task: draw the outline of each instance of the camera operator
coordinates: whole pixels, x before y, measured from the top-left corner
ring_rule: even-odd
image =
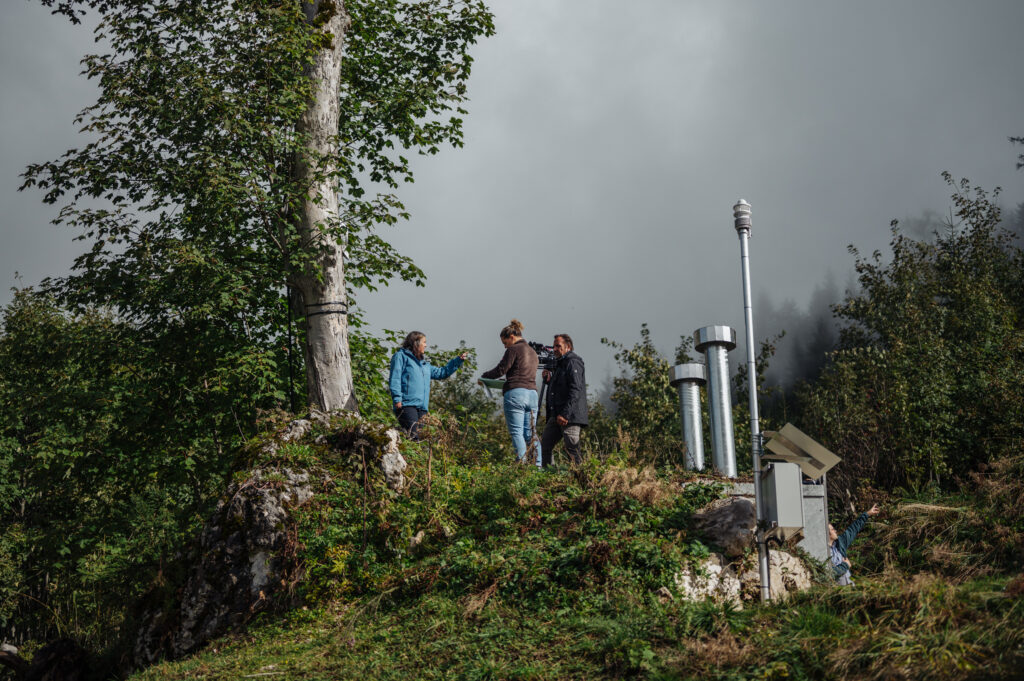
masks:
[[[554,337],[553,350],[558,362],[553,371],[544,370],[543,379],[548,385],[546,407],[546,423],[541,442],[542,466],[551,466],[553,449],[561,438],[571,463],[576,464],[583,462],[580,444],[581,430],[588,422],[584,362],[573,350],[573,344],[569,334],[559,334]]]

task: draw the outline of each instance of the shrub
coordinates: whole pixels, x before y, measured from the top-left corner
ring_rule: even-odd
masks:
[[[845,460],[829,481],[836,490],[855,489],[866,480],[890,490],[900,485],[919,489],[929,481],[951,487],[968,472],[1022,448],[1020,423],[1024,422],[1024,332],[1024,253],[1013,244],[1013,235],[1000,227],[1000,211],[990,194],[963,181],[956,183],[947,173],[946,180],[955,190],[953,219],[933,241],[919,241],[902,234],[894,222],[890,261],[884,261],[880,252],[863,259],[853,247],[861,290],[833,308],[842,323],[841,346],[817,383],[802,394],[803,421],[808,431]]]

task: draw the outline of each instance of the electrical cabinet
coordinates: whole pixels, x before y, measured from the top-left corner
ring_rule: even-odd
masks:
[[[783,541],[799,533],[804,528],[803,507],[803,490],[801,470],[797,463],[775,462],[764,462],[761,479],[765,518],[767,524],[766,535],[776,537]]]

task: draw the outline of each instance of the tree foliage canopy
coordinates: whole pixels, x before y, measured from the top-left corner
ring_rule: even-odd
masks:
[[[0,573],[19,576],[6,582],[0,627],[18,610],[20,630],[34,621],[46,632],[67,628],[70,603],[94,619],[90,633],[105,643],[115,638],[125,580],[139,587],[183,537],[232,471],[231,451],[254,433],[259,412],[284,406],[292,384],[302,385],[302,358],[291,377],[287,289],[323,246],[302,236],[299,212],[313,181],[326,178],[337,188],[343,210],[321,233],[347,248],[346,281],[351,290],[372,289],[397,277],[422,284],[424,274],[376,232],[408,215],[394,191],[413,177],[409,153],[433,154],[446,144],[460,145],[472,43],[493,31],[492,17],[481,0],[357,0],[341,3],[251,0],[206,3],[182,0],[40,0],[77,23],[84,12],[95,13],[99,53],[83,59],[85,75],[98,83],[99,99],[76,117],[86,143],[55,160],[28,167],[22,188],[41,190],[44,201],[61,207],[57,220],[86,244],[70,275],[46,280],[40,293],[23,291],[4,314],[0,348]],[[327,41],[342,40],[345,50],[339,99],[342,116],[327,158],[317,158],[313,175],[300,176],[294,169],[310,140],[298,124],[313,91],[309,65]],[[381,343],[357,334],[352,343],[356,388],[379,403]],[[343,7],[351,21],[343,37],[324,32],[320,18]],[[85,593],[109,595],[106,605],[85,599]]]
[[[100,99],[76,119],[93,141],[55,161],[28,167],[23,188],[39,187],[48,203],[65,203],[57,221],[75,227],[92,248],[76,261],[73,275],[50,284],[69,303],[110,305],[127,318],[153,326],[213,319],[239,336],[272,330],[281,289],[308,258],[314,245],[300,242],[294,213],[309,187],[291,172],[296,156],[309,142],[295,128],[312,92],[306,68],[326,37],[304,16],[302,2],[241,1],[227,4],[156,0],[149,2],[60,2],[57,10],[71,14],[82,4],[103,12],[97,33],[112,51],[85,58],[86,74],[100,85]],[[330,235],[345,242],[348,253],[347,277],[352,286],[370,288],[397,277],[422,283],[422,272],[375,233],[374,228],[408,216],[398,198],[387,191],[414,179],[405,149],[433,154],[445,143],[461,145],[463,105],[472,61],[467,49],[479,36],[492,33],[491,16],[482,2],[366,0],[344,3],[353,23],[346,36],[336,157],[329,163],[342,200],[341,222],[331,226]]]
[[[839,474],[852,487],[862,480],[887,487],[949,481],[1022,446],[1020,423],[1024,422],[1024,254],[1013,242],[1013,235],[1001,227],[1001,212],[995,201],[999,191],[991,193],[944,175],[953,190],[953,212],[944,232],[935,234],[933,240],[915,240],[900,232],[894,222],[890,259],[877,252],[864,258],[853,248],[860,289],[833,308],[843,325],[840,349],[817,384],[805,393],[804,418],[819,438],[846,460]]]

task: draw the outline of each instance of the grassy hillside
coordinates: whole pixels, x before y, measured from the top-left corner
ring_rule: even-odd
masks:
[[[722,492],[718,484],[681,485],[688,475],[674,469],[636,471],[622,455],[591,459],[582,470],[543,472],[459,449],[452,438],[441,437],[434,445],[408,445],[410,487],[403,495],[390,492],[358,451],[334,449],[328,444],[288,445],[266,464],[315,467],[323,478],[320,494],[300,512],[295,535],[307,570],[299,607],[280,614],[263,614],[247,628],[214,643],[193,658],[149,668],[132,679],[561,679],[602,678],[800,679],[1017,679],[1024,668],[1024,587],[1014,543],[1020,538],[1019,513],[998,503],[1019,492],[1020,482],[1011,466],[961,496],[885,500],[887,513],[860,536],[852,552],[857,585],[849,589],[832,586],[824,569],[819,586],[784,603],[744,608],[680,600],[672,578],[684,562],[706,555],[710,549],[691,526],[692,512]]]
[[[584,678],[745,679],[1020,679],[1024,640],[1024,600],[1005,593],[1006,578],[979,580],[955,586],[930,576],[912,580],[864,580],[854,589],[820,588],[779,605],[738,611],[709,604],[661,603],[645,595],[620,592],[580,594],[560,609],[493,595],[479,611],[473,608],[482,598],[434,594],[400,604],[385,604],[381,598],[368,598],[295,613],[223,640],[190,660],[157,666],[133,678],[139,680],[273,678],[318,679],[580,679]]]

